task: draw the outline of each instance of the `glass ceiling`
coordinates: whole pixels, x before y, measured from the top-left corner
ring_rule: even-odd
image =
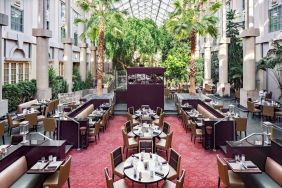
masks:
[[[168,14],[174,10],[173,5],[173,0],[121,0],[114,5],[114,7],[118,9],[118,10],[125,11],[131,16],[143,19],[145,18],[149,18],[156,22],[158,24],[156,25],[161,25],[168,16]]]

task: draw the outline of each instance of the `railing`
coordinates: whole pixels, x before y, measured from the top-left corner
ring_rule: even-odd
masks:
[[[262,141],[261,144],[257,144],[260,145],[262,145],[263,146],[265,142],[264,141],[264,136],[269,136],[265,133],[253,133],[249,135],[244,138],[241,139],[237,141],[234,142],[240,144],[244,141],[248,141],[246,140],[254,136],[257,136],[258,135],[262,137]]]

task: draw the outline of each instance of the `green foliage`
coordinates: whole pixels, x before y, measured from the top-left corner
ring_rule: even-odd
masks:
[[[52,98],[54,99],[58,98],[58,94],[61,93],[66,93],[68,91],[68,87],[67,82],[62,78],[64,77],[58,76],[57,77],[56,72],[54,68],[52,67],[48,69],[49,81],[49,87],[51,88],[52,92]]]
[[[219,80],[219,64],[218,53],[219,52],[216,51],[212,52],[211,61],[211,76],[214,83],[217,83]]]
[[[82,81],[80,73],[78,68],[74,68],[73,71],[73,91],[77,91],[86,89],[90,89],[92,86],[92,76],[90,72],[87,75],[87,77],[85,81]]]
[[[3,86],[3,91],[2,89],[3,97],[4,99],[8,99],[8,107],[9,111],[17,110],[16,109],[17,105],[18,105],[21,103],[26,102],[33,98],[36,92],[36,81],[34,80],[30,80],[32,81],[26,81],[20,82],[16,84],[7,84]]]
[[[239,33],[239,29],[240,25],[234,21],[236,15],[236,11],[234,10],[229,10],[231,11],[227,11],[227,28],[226,33],[228,38],[229,36],[230,40],[230,41],[228,49],[228,56],[229,72],[228,70],[229,76],[229,82],[234,84],[235,88],[236,89],[241,88],[243,85],[242,81],[243,75],[243,51],[241,39],[238,37]]]
[[[203,58],[198,58],[200,59],[196,59],[196,71],[197,69],[196,78],[196,85],[201,86],[203,85],[203,80],[204,66],[204,62]]]
[[[184,79],[187,78],[187,63],[189,59],[187,51],[188,45],[187,43],[178,43],[171,49],[169,50],[166,58],[161,64],[162,66],[166,68],[165,75],[166,79],[169,80],[177,80],[179,81]]]

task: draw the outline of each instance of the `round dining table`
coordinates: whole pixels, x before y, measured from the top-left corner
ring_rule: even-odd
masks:
[[[129,179],[134,182],[141,184],[143,184],[146,188],[148,184],[158,183],[156,182],[166,179],[167,175],[168,176],[170,168],[168,162],[162,157],[157,154],[156,154],[141,152],[142,153],[135,154],[126,159],[125,163],[124,164],[124,175]]]
[[[148,140],[152,139],[153,143],[153,151],[155,154],[155,149],[156,139],[163,131],[159,126],[151,124],[143,123],[141,124],[139,124],[133,127],[132,131],[135,136],[140,140]]]

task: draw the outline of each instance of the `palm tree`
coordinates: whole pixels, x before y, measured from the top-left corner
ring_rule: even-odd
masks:
[[[175,37],[180,40],[184,40],[189,39],[190,43],[191,58],[190,59],[190,70],[189,74],[190,82],[190,92],[195,94],[196,90],[195,86],[196,76],[196,60],[195,56],[196,46],[196,42],[197,34],[204,36],[209,35],[213,37],[217,37],[217,29],[216,25],[217,23],[217,19],[214,15],[222,5],[218,1],[212,2],[208,2],[208,0],[176,0],[174,3],[175,7],[175,11],[171,15],[166,24],[169,31],[174,34]]]
[[[80,36],[83,38],[89,38],[92,43],[98,43],[98,59],[97,76],[96,81],[97,79],[97,96],[102,95],[103,89],[102,90],[103,82],[103,68],[105,56],[105,47],[106,43],[105,38],[105,33],[108,27],[110,27],[113,33],[118,33],[119,31],[118,27],[117,22],[121,22],[122,18],[123,18],[121,13],[113,9],[113,3],[117,2],[117,0],[77,0],[76,2],[82,10],[88,14],[90,13],[90,18],[86,19],[81,19],[79,18],[75,19],[75,23],[81,23],[85,24],[85,32]]]

